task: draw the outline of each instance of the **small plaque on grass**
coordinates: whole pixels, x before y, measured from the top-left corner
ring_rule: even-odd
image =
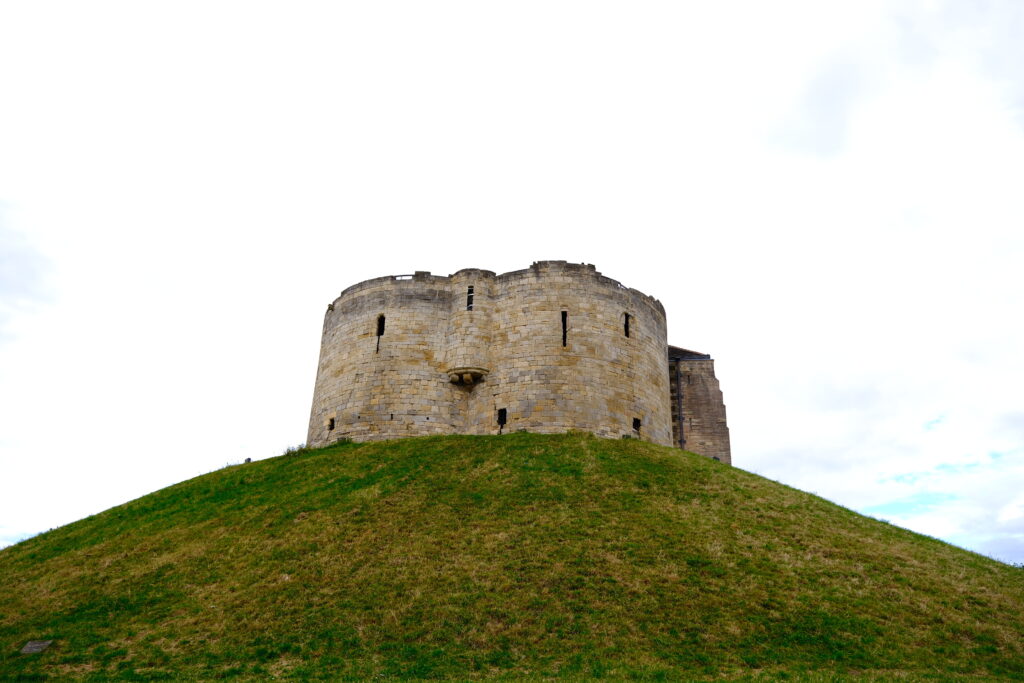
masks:
[[[51,640],[29,640],[20,651],[23,654],[29,654],[40,653],[47,649],[53,641]]]

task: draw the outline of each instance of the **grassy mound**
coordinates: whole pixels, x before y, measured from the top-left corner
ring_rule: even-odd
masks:
[[[851,512],[814,496],[700,457],[637,441],[608,441],[581,434],[551,436],[515,434],[495,437],[434,437],[373,444],[348,444],[242,465],[201,476],[0,551],[0,680],[323,679],[376,677],[717,679],[728,678],[812,680],[873,679],[1024,678],[1024,571]],[[18,654],[29,639],[55,640],[42,654]]]

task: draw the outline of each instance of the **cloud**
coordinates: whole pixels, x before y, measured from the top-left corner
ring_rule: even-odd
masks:
[[[1008,563],[1024,567],[1024,554],[1022,550],[1024,546],[1024,530],[1016,533],[1009,533],[994,537],[981,539],[972,549],[983,554]]]
[[[50,301],[50,292],[48,287],[47,276],[50,268],[48,260],[28,242],[26,238],[9,225],[9,209],[0,202],[0,343],[12,337],[11,327],[13,319],[16,314],[33,310],[40,304]]]
[[[905,498],[863,508],[862,511],[873,516],[887,518],[892,516],[901,517],[907,517],[919,514],[958,499],[958,495],[946,493],[922,492]]]
[[[997,431],[1012,440],[1016,440],[1020,444],[1024,445],[1024,411],[1015,411],[999,415],[996,419],[996,427]]]
[[[0,548],[14,544],[41,533],[42,529],[27,530],[6,525],[0,524]]]
[[[1018,520],[1024,520],[1024,493],[1022,493],[1001,508],[997,515],[997,522],[1006,523],[1014,522]]]
[[[1024,6],[1016,0],[992,0],[985,2],[963,2],[959,0],[946,0],[927,8],[917,4],[893,14],[893,22],[897,29],[899,54],[906,63],[927,68],[944,59],[955,59],[969,64],[985,74],[998,85],[1003,94],[1003,104],[1012,111],[1017,124],[1024,130],[1024,70],[1020,69],[1024,61],[1024,41],[1019,40],[1024,31]]]
[[[929,534],[1008,562],[1024,563],[1024,494],[1020,494],[1020,484],[1024,479],[1024,446],[1013,451],[993,452],[957,462],[941,462],[926,470],[902,473],[878,482],[877,491],[890,491],[892,499],[860,507],[861,511],[888,519],[892,522],[920,532]]]
[[[830,157],[840,153],[845,143],[853,108],[865,89],[863,70],[857,63],[847,60],[837,60],[823,68],[807,85],[798,108],[784,125],[780,137],[783,144],[794,149],[819,156]]]

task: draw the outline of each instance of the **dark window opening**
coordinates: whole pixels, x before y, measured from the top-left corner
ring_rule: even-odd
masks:
[[[562,311],[561,314],[562,336],[562,346],[565,347],[567,346],[567,311]]]
[[[499,433],[502,433],[504,427],[507,423],[507,408],[502,408],[497,410],[497,420],[499,427]]]
[[[634,431],[639,432],[641,428],[641,419],[639,418],[633,418],[632,423],[632,427]]]
[[[394,413],[390,414],[390,419],[393,420],[394,418],[394,414],[392,414]]]
[[[385,326],[385,316],[382,314],[378,316],[377,323],[377,329],[376,333],[377,339],[376,352],[379,352],[380,341],[380,337],[384,334]]]
[[[474,293],[474,287],[469,285],[467,296],[467,303],[466,310],[473,311]]]
[[[333,418],[329,418],[328,425],[328,430],[332,432],[335,428],[335,418],[331,417]]]
[[[692,375],[688,374],[686,376],[686,383],[689,384],[691,383],[691,376]]]
[[[624,334],[626,338],[630,337],[630,314],[626,313],[624,316]]]

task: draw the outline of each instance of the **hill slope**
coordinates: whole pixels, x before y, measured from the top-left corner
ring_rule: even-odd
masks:
[[[516,434],[494,437],[434,437],[375,444],[346,444],[234,467],[201,476],[0,551],[0,679],[317,678],[388,676],[428,677],[554,676],[679,679],[793,675],[802,680],[827,680],[816,672],[916,680],[955,674],[1024,679],[1024,571],[862,516],[810,495],[697,456],[637,441],[606,441],[582,434],[551,436]],[[55,639],[43,654],[17,654],[29,639]]]

